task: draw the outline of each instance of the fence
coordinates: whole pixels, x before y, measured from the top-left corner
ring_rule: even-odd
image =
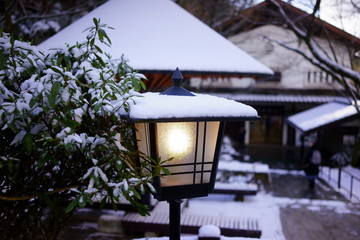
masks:
[[[342,167],[336,168],[322,167],[321,170],[321,175],[328,179],[329,184],[334,186],[344,191],[346,195],[345,196],[345,197],[349,197],[350,200],[360,201],[360,177],[353,174],[345,169],[341,168]]]

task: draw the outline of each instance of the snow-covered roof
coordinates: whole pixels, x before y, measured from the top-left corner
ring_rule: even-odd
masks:
[[[287,118],[288,123],[294,127],[305,133],[313,132],[323,127],[341,122],[354,117],[358,114],[356,107],[354,105],[337,102],[330,102],[332,103],[327,103],[307,110],[293,115]]]
[[[195,96],[184,96],[162,95],[159,93],[148,92],[140,95],[142,97],[133,97],[134,102],[130,104],[129,118],[135,121],[162,119],[170,120],[175,118],[178,119],[199,119],[210,118],[215,120],[226,118],[230,120],[239,120],[241,119],[246,120],[259,118],[256,110],[250,106],[231,100],[203,94],[195,94]]]
[[[172,71],[178,66],[182,71],[231,73],[250,74],[272,74],[271,70],[226,39],[176,4],[170,0],[110,0],[73,23],[39,45],[39,49],[46,50],[50,48],[62,47],[66,43],[73,44],[84,39],[87,35],[83,31],[94,24],[92,18],[100,18],[101,22],[115,28],[107,31],[112,43],[112,48],[102,46],[104,51],[108,53],[114,58],[119,58],[123,55],[130,60],[130,64],[135,70],[150,71]]]
[[[341,101],[346,101],[346,98],[336,96],[332,96],[328,95],[327,96],[313,95],[302,95],[280,94],[257,94],[235,93],[211,93],[211,95],[222,97],[233,100],[243,102],[266,102],[289,103],[326,103],[336,101],[334,100]]]

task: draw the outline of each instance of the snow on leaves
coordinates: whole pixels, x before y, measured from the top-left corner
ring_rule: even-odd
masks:
[[[30,167],[36,166],[34,171],[38,174],[44,173],[41,185],[29,191],[38,191],[42,194],[50,189],[56,189],[58,184],[73,183],[77,186],[72,188],[77,195],[67,209],[68,212],[78,205],[82,206],[92,202],[93,195],[107,193],[104,197],[112,202],[118,200],[120,192],[133,202],[140,198],[139,191],[143,193],[145,185],[151,188],[151,176],[146,176],[133,165],[135,151],[127,148],[133,144],[132,136],[120,132],[129,132],[129,126],[121,120],[121,114],[128,110],[128,102],[138,95],[137,91],[145,87],[142,81],[145,77],[141,74],[133,72],[124,59],[120,61],[113,61],[96,45],[98,41],[110,45],[110,40],[105,31],[106,26],[94,18],[95,26],[88,29],[89,33],[86,40],[64,49],[57,49],[41,52],[31,44],[15,40],[5,33],[0,34],[0,128],[4,137],[1,143],[7,145],[0,153],[0,159],[20,159],[19,168],[22,161],[35,161]],[[65,182],[51,184],[53,175],[55,179],[64,178]],[[8,184],[4,189],[11,189],[10,177],[4,184]]]

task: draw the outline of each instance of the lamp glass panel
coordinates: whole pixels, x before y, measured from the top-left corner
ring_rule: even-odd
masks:
[[[192,163],[194,159],[195,150],[196,132],[196,122],[170,122],[166,123],[156,123],[157,142],[158,140],[157,147],[158,155],[161,156],[162,160],[173,158],[169,163],[171,165],[183,164],[188,163]]]
[[[136,136],[137,146],[138,150],[148,156],[152,155],[151,154],[150,149],[150,139],[149,124],[147,123],[135,123],[136,132]],[[149,168],[142,168],[145,174],[148,174],[149,170],[150,171],[152,170]],[[142,158],[140,158],[140,163],[143,164],[144,159]]]
[[[160,181],[162,187],[195,184],[209,183],[211,174],[211,173],[220,122],[181,122],[183,123],[174,122],[170,123],[157,123],[156,126],[157,152],[162,160],[173,158],[172,160],[166,163],[166,168],[173,174],[170,176],[163,176]]]
[[[202,163],[204,161],[203,157],[204,141],[204,137],[206,137],[206,135],[204,135],[205,130],[205,122],[199,122],[198,125],[198,135],[197,144],[198,148],[197,152],[196,161],[198,163]]]
[[[161,177],[161,186],[170,186],[191,184],[193,180],[192,174],[193,175],[196,143],[196,122],[169,122],[165,123],[156,123],[157,154],[164,160],[172,158],[170,161],[165,164],[170,172],[175,175]]]
[[[190,185],[194,184],[193,180],[194,176],[194,173],[183,173],[185,174],[171,175],[162,177],[160,181],[161,181],[161,187],[177,186],[186,185]]]
[[[204,172],[202,173],[196,173],[196,177],[195,180],[196,178],[195,184],[208,183],[210,182],[211,172]],[[201,180],[202,178],[202,182]]]
[[[150,141],[149,128],[149,124],[147,123],[135,123],[137,142],[137,144],[138,150],[146,154],[146,155],[150,155]]]
[[[217,141],[218,137],[220,122],[206,122],[206,145],[204,153],[205,153],[204,160],[204,162],[213,162],[216,146]]]

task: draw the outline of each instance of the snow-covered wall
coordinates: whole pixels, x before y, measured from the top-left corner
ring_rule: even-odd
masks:
[[[297,47],[307,54],[310,54],[304,43],[299,45],[299,41],[291,31],[281,27],[273,25],[265,25],[230,37],[229,40],[261,62],[276,72],[281,72],[281,82],[266,82],[258,83],[257,86],[262,87],[295,88],[319,89],[339,87],[329,78],[325,81],[326,77],[325,73],[321,73],[321,70],[317,68],[298,54],[284,48],[276,43],[269,40],[272,39],[286,43],[293,47]],[[341,65],[350,67],[350,59],[345,45],[337,44],[334,48],[337,59]],[[331,50],[326,39],[317,39],[317,41],[327,53],[331,53]]]

